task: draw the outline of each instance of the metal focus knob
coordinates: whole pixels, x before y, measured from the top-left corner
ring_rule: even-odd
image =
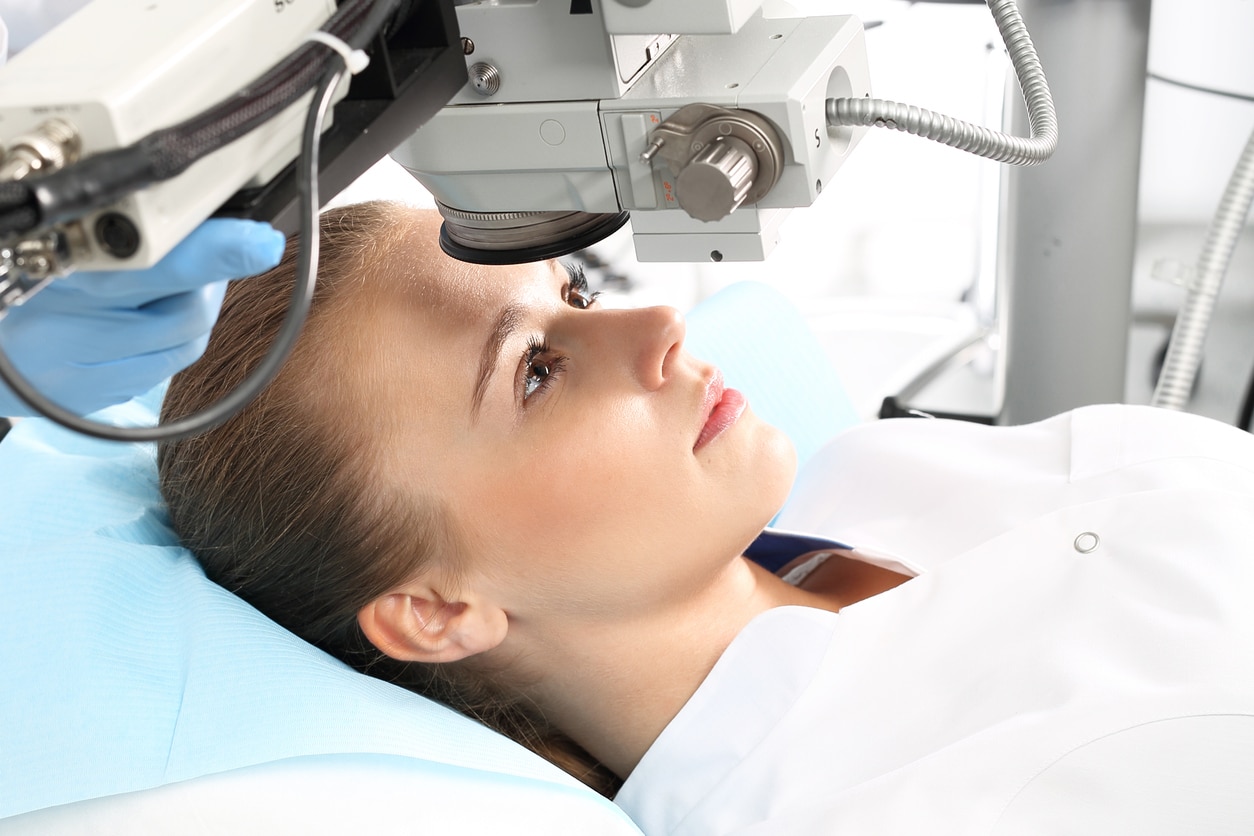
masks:
[[[678,175],[676,183],[676,197],[681,207],[692,217],[705,221],[716,221],[728,216],[741,204],[752,187],[758,171],[757,157],[746,143],[733,137],[719,137],[697,153]]]

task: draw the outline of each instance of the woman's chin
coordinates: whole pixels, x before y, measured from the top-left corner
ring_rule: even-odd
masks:
[[[757,487],[760,492],[764,508],[769,508],[768,520],[780,510],[790,493],[798,470],[798,459],[796,449],[790,438],[781,430],[772,425],[763,422],[759,450],[762,458],[756,480]]]

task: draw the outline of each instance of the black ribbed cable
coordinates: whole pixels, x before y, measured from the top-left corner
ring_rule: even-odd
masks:
[[[148,185],[177,176],[200,159],[251,132],[308,93],[325,73],[331,55],[325,46],[311,42],[298,48],[250,85],[204,111],[176,125],[153,132],[132,146],[100,153],[61,170],[39,178],[0,185],[0,236],[28,231],[74,219],[108,205]],[[358,48],[369,42],[397,6],[400,0],[346,0],[325,24],[322,30]]]
[[[301,225],[297,272],[290,305],[275,341],[261,362],[235,390],[218,402],[197,413],[165,425],[150,427],[116,427],[81,417],[48,400],[20,374],[5,354],[0,350],[0,377],[21,399],[45,417],[67,428],[97,438],[127,442],[144,441],[170,441],[199,434],[230,419],[248,404],[274,379],[296,342],[311,304],[316,278],[319,245],[318,226],[318,156],[323,123],[335,91],[347,71],[343,58],[333,50],[326,60],[317,62],[313,81],[317,88],[307,116],[302,137],[298,182]],[[398,5],[397,0],[384,0],[371,4],[369,0],[351,0],[334,17],[345,29],[356,23],[352,36],[346,39],[328,25],[323,30],[347,42],[351,49],[361,48],[376,35]],[[293,82],[307,72],[294,59],[326,45],[311,44],[296,51],[248,89],[254,98],[267,98],[281,89],[291,89]],[[186,127],[203,118],[209,126],[208,111],[169,130]],[[223,102],[210,110],[219,110],[227,106]]]
[[[313,298],[319,252],[318,211],[318,158],[323,122],[335,90],[347,70],[336,67],[343,59],[336,53],[330,69],[325,71],[307,115],[302,140],[299,183],[301,221],[296,280],[294,284],[288,310],[270,350],[239,386],[221,400],[198,412],[167,424],[150,427],[118,427],[82,417],[49,400],[24,378],[4,352],[0,350],[0,377],[17,396],[43,416],[64,427],[98,439],[128,442],[172,441],[200,434],[227,421],[255,399],[277,374],[296,343]]]

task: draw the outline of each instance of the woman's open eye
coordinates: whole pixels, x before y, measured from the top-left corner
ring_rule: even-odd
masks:
[[[521,399],[524,404],[535,394],[542,393],[549,388],[564,369],[566,358],[555,354],[545,341],[536,337],[532,337],[524,354],[520,382]]]
[[[563,290],[563,300],[576,309],[586,309],[593,304],[600,293],[591,291],[582,266],[578,265],[565,264],[569,277],[569,281]]]
[[[525,405],[532,396],[546,392],[565,369],[567,357],[556,354],[542,337],[532,336],[525,350],[520,367],[518,389],[520,402]],[[561,297],[565,303],[579,310],[587,309],[593,305],[599,293],[591,291],[582,266],[563,263],[569,278],[562,288]]]

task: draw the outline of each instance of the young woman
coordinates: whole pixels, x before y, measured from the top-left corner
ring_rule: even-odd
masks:
[[[908,832],[977,832],[1014,816],[1026,785],[1089,744],[1143,726],[1213,713],[1254,718],[1254,611],[1254,564],[1247,559],[1254,485],[1254,446],[1242,433],[1199,418],[1125,408],[1083,410],[1033,427],[996,429],[930,421],[884,422],[847,433],[807,468],[782,521],[857,545],[799,545],[782,578],[746,557],[790,491],[796,466],[788,440],[760,420],[713,367],[683,351],[684,321],[670,308],[615,310],[599,307],[579,276],[554,263],[482,268],[448,260],[436,247],[439,216],[390,204],[366,204],[326,213],[319,291],[302,339],[280,377],[253,406],[212,434],[162,447],[160,475],[176,529],[212,577],[299,635],[359,668],[441,700],[511,735],[610,793],[651,833],[825,832],[842,824]],[[282,315],[294,270],[291,251],[272,275],[233,286],[205,358],[170,384],[165,418],[192,412],[232,388],[261,354]]]

